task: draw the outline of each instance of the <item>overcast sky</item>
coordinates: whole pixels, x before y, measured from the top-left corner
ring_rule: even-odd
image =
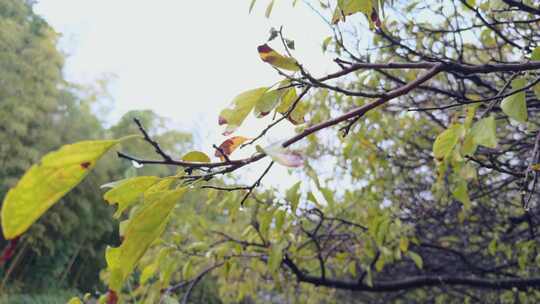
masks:
[[[217,118],[221,109],[227,106],[234,96],[245,90],[271,84],[280,79],[274,70],[260,60],[256,51],[257,45],[264,43],[272,26],[278,28],[282,25],[287,36],[295,41],[297,50],[295,54],[314,74],[319,75],[334,68],[331,59],[322,54],[321,41],[330,34],[330,30],[320,17],[301,1],[293,8],[289,0],[276,1],[270,20],[263,17],[268,0],[258,0],[252,13],[248,14],[250,0],[204,1],[161,0],[132,1],[122,0],[41,0],[35,7],[37,13],[41,15],[62,35],[60,47],[67,55],[65,74],[67,79],[76,83],[88,84],[108,74],[116,75],[111,82],[112,104],[106,120],[112,124],[127,111],[135,109],[150,109],[171,119],[182,129],[190,131],[197,129],[200,140],[197,144],[203,151],[210,152],[212,143],[218,144],[225,139],[221,135],[221,127],[217,127]],[[250,118],[236,134],[253,136],[268,123]],[[288,124],[269,135],[271,141],[282,139],[290,135],[293,128]]]

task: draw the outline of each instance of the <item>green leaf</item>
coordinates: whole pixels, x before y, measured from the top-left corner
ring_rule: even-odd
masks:
[[[433,152],[434,156],[437,160],[441,160],[449,156],[458,142],[460,137],[463,130],[462,125],[454,124],[437,136],[433,145]]]
[[[282,89],[278,89],[272,90],[267,91],[259,100],[256,104],[254,110],[254,114],[257,118],[261,118],[265,116],[271,112],[276,106],[280,101],[283,96],[287,93],[287,90]]]
[[[276,231],[281,231],[282,228],[285,222],[286,215],[286,211],[282,210],[279,210],[275,212],[275,226],[274,226]]]
[[[296,104],[293,110],[287,117],[288,120],[295,125],[301,124],[305,122],[305,116],[309,108],[307,103],[300,99]],[[277,112],[283,115],[287,114],[290,109],[298,98],[295,88],[289,88],[283,96],[280,103],[276,109]]]
[[[459,182],[457,186],[452,193],[453,196],[459,201],[463,204],[465,210],[470,210],[471,206],[471,202],[468,194],[467,183],[465,180],[463,180]]]
[[[400,240],[399,247],[402,252],[405,253],[408,251],[409,245],[409,239],[406,237],[401,237]]]
[[[160,179],[159,177],[151,176],[141,176],[125,180],[114,188],[105,193],[104,198],[109,204],[113,204],[118,203],[118,208],[114,215],[115,218],[119,218],[125,210],[139,199],[142,198],[143,193],[152,186],[157,183]]]
[[[540,61],[540,46],[537,47],[532,51],[531,56],[531,60],[536,61]]]
[[[39,163],[34,165],[27,171],[14,188],[10,189],[5,198],[2,206],[1,215],[3,233],[6,239],[12,239],[22,234],[43,214],[67,193],[82,181],[95,166],[96,162],[110,149],[116,144],[133,137],[127,137],[119,140],[87,141],[66,145],[59,149],[44,156]]]
[[[290,204],[293,214],[295,213],[299,203],[300,197],[300,192],[299,190],[301,185],[301,181],[296,182],[291,188],[287,190],[286,195],[286,199]]]
[[[322,51],[325,52],[326,52],[330,43],[332,42],[333,38],[332,36],[329,36],[325,38],[322,43]]]
[[[478,145],[482,145],[489,148],[494,148],[497,146],[496,127],[495,117],[492,114],[490,117],[484,118],[473,125],[471,133],[474,139],[474,143]]]
[[[121,245],[116,248],[107,247],[106,256],[107,265],[110,274],[109,283],[109,288],[117,292],[121,290],[122,284],[135,268],[138,262],[150,246],[163,232],[169,219],[171,212],[178,201],[182,197],[187,188],[166,191],[154,201],[145,202],[141,209],[130,219]]]
[[[184,155],[182,158],[183,161],[190,162],[208,163],[211,161],[209,157],[204,153],[199,151],[191,151]]]
[[[409,250],[407,253],[407,257],[408,255],[414,262],[419,269],[422,269],[423,267],[423,261],[422,257],[418,254],[414,252]]]
[[[507,97],[501,102],[501,108],[503,112],[516,121],[525,123],[528,119],[527,106],[526,100],[525,91],[522,91]],[[522,78],[520,79],[515,79],[512,83],[512,89],[517,90],[523,88],[526,84],[526,80]]]
[[[270,249],[270,253],[268,259],[268,266],[270,273],[274,273],[277,271],[281,264],[283,257],[283,250],[285,247],[283,243],[280,243],[276,244],[272,244]]]
[[[267,91],[267,87],[263,87],[243,92],[234,98],[229,108],[222,110],[219,116],[219,125],[228,124],[227,128],[224,133],[224,135],[228,135],[235,131],[243,122],[249,113],[250,113],[257,102],[263,95]]]
[[[385,263],[384,255],[383,257],[382,254],[377,261],[375,265],[375,268],[377,272],[379,272],[383,270]]]
[[[345,17],[352,15],[356,13],[361,12],[368,16],[370,16],[373,10],[372,1],[368,0],[338,0],[338,4],[334,12],[332,19],[332,23],[335,24],[341,21],[345,21]]]

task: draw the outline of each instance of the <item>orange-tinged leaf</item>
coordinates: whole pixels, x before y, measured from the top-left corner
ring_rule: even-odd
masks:
[[[215,155],[215,156],[220,158],[222,160],[220,161],[225,161],[225,156],[223,156],[221,152],[223,152],[227,157],[231,155],[233,151],[237,149],[240,145],[250,139],[242,136],[234,136],[224,141],[219,147],[220,150],[216,150]]]
[[[296,71],[300,70],[300,69],[296,60],[290,57],[284,56],[278,53],[274,50],[267,44],[264,44],[257,47],[260,57],[263,61],[268,63],[277,68],[279,68],[292,71]]]

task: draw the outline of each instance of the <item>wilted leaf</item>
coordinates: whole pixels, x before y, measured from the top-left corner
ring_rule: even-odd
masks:
[[[131,137],[127,137],[119,140],[87,141],[66,145],[59,149],[44,156],[39,163],[34,165],[27,171],[14,188],[10,189],[3,202],[1,214],[3,232],[6,239],[12,239],[22,234],[44,213],[68,192],[81,182],[84,178],[94,167],[97,161],[113,146]]]
[[[163,232],[169,219],[169,216],[175,205],[185,192],[185,188],[174,190],[170,190],[164,193],[157,199],[153,201],[145,202],[141,210],[138,211],[128,223],[122,244],[116,248],[109,247],[106,252],[106,259],[110,275],[109,280],[109,289],[119,292],[125,279],[129,276],[136,266],[138,262],[150,246]]]
[[[219,116],[219,125],[227,124],[228,125],[224,135],[228,135],[235,131],[243,122],[247,116],[251,111],[257,102],[263,95],[267,91],[266,87],[250,90],[242,93],[234,98],[229,108],[222,110]]]
[[[280,164],[284,166],[291,167],[299,167],[303,165],[304,159],[302,155],[297,151],[287,149],[282,147],[282,142],[279,142],[264,148],[258,147],[262,152],[269,156],[275,161]]]
[[[458,142],[463,129],[461,125],[454,124],[437,136],[433,145],[433,152],[434,156],[437,160],[441,160],[447,157],[452,151],[455,146]]]
[[[211,161],[210,159],[205,153],[197,151],[192,151],[190,152],[189,152],[182,157],[182,160],[188,162],[193,162],[208,163]]]
[[[496,125],[494,116],[489,116],[491,117],[484,118],[473,125],[471,133],[474,139],[475,144],[480,145],[491,148],[495,148],[497,145],[496,129]]]
[[[223,156],[221,152],[223,152],[227,157],[243,143],[248,140],[250,139],[245,137],[239,136],[234,136],[224,141],[219,147],[221,151],[217,150],[216,149],[215,156],[220,158],[222,160],[220,161],[225,161],[225,156]]]
[[[273,50],[271,47],[266,44],[257,47],[261,59],[275,67],[287,70],[294,71],[298,71],[299,67],[296,60],[292,58],[282,55]]]
[[[118,208],[114,215],[115,218],[119,218],[125,210],[139,199],[142,198],[143,193],[149,188],[158,182],[161,178],[154,176],[139,176],[141,177],[136,177],[125,180],[121,183],[112,189],[105,193],[104,198],[109,204],[113,204],[118,203]]]
[[[507,97],[501,102],[501,107],[502,111],[510,117],[520,122],[526,122],[528,118],[527,107],[526,100],[525,91],[522,91]],[[512,89],[517,90],[523,88],[526,84],[526,79],[515,79],[512,83]]]

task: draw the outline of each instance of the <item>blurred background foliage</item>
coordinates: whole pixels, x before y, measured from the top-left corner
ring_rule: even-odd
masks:
[[[31,1],[11,0],[0,0],[0,100],[0,197],[4,197],[8,189],[13,186],[27,168],[44,154],[64,144],[87,139],[115,138],[138,132],[132,118],[137,117],[171,154],[177,155],[188,149],[192,144],[191,134],[172,130],[165,131],[168,121],[149,110],[128,112],[116,125],[107,127],[93,109],[96,105],[95,92],[68,82],[63,78],[64,55],[57,48],[58,34],[40,17],[33,12]],[[172,169],[164,167],[142,168],[136,170],[130,163],[121,161],[112,153],[99,163],[94,173],[39,220],[23,238],[13,259],[0,270],[0,302],[19,303],[60,303],[74,294],[73,289],[87,291],[98,290],[100,286],[99,271],[105,267],[104,252],[106,244],[118,244],[117,222],[112,217],[114,209],[103,201],[100,185],[137,174],[144,175],[158,175],[175,173]],[[137,151],[137,155],[148,156],[153,152],[147,145],[136,142],[121,147],[126,152]],[[7,243],[0,235],[0,248],[4,248]],[[26,295],[12,296],[8,300],[6,294],[22,294]]]

